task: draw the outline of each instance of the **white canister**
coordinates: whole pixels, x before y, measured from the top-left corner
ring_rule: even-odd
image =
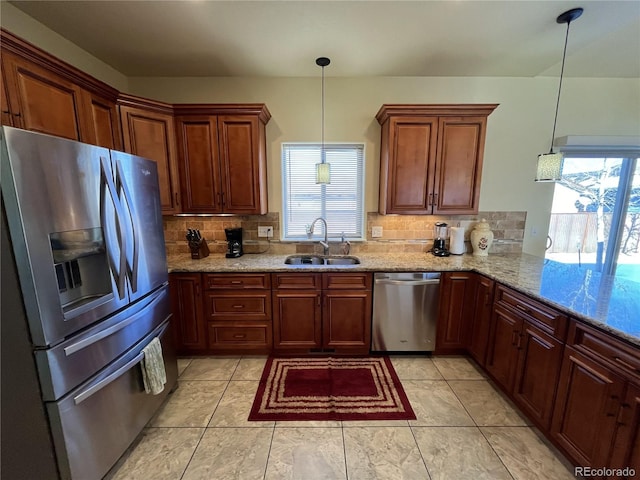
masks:
[[[482,219],[475,227],[470,234],[470,238],[474,256],[488,256],[488,252],[493,242],[494,235],[485,219]]]
[[[450,243],[449,250],[451,254],[459,255],[465,253],[464,234],[466,230],[462,227],[450,227]]]

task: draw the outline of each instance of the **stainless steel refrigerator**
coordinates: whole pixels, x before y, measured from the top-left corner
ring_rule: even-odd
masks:
[[[168,278],[156,163],[128,154],[42,134],[2,126],[0,183],[2,191],[2,315],[1,320],[2,436],[2,478],[27,478],[100,479],[106,474],[151,419],[177,381],[177,365],[170,325]],[[160,338],[167,380],[164,390],[158,396],[145,392],[142,377],[143,349],[156,337]]]

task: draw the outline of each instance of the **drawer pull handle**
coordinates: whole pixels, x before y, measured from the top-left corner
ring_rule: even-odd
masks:
[[[229,283],[234,284],[241,284],[244,283],[240,280],[233,280]]]
[[[621,358],[615,355],[614,360],[626,368],[632,371],[636,372],[640,372],[640,369],[639,369],[633,365],[627,362]]]
[[[528,314],[530,313],[530,309],[519,304],[516,304],[515,307],[519,310],[524,312]]]
[[[241,339],[246,338],[246,334],[235,334],[234,337],[235,338]]]
[[[238,304],[234,305],[233,304],[233,308],[238,309],[244,308],[244,305]]]

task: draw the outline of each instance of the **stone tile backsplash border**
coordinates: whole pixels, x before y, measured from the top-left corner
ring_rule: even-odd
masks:
[[[425,252],[431,248],[434,232],[434,224],[441,221],[453,226],[465,227],[465,242],[468,252],[472,252],[469,240],[469,233],[482,218],[486,219],[494,234],[494,242],[489,253],[521,253],[526,220],[526,212],[493,212],[480,212],[476,215],[425,216],[417,215],[381,215],[376,212],[368,212],[366,224],[367,238],[364,242],[351,241],[351,253],[381,253],[402,251],[409,252]],[[188,217],[184,216],[164,217],[165,242],[168,254],[189,253],[185,236],[187,228],[198,229],[207,241],[212,254],[226,252],[225,228],[243,227],[244,251],[248,253],[269,253],[273,254],[318,253],[321,249],[316,242],[280,242],[280,224],[278,212],[271,212],[265,215],[259,215],[228,217]],[[258,226],[272,226],[274,232],[272,241],[257,237]],[[379,238],[371,238],[372,226],[381,226],[384,234]],[[341,254],[339,242],[331,242],[331,253]]]

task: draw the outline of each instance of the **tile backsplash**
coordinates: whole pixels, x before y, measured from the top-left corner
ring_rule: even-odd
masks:
[[[400,249],[407,252],[420,252],[430,250],[434,234],[434,224],[441,221],[453,226],[465,227],[465,244],[470,254],[469,233],[482,218],[486,219],[494,234],[494,242],[489,253],[521,253],[527,212],[480,212],[475,215],[426,216],[418,215],[381,215],[376,212],[368,212],[366,226],[367,236],[366,241],[351,242],[351,253],[396,252]],[[224,217],[192,217],[184,216],[164,217],[165,242],[168,254],[189,253],[185,235],[188,228],[200,230],[202,235],[207,241],[212,254],[226,252],[225,228],[243,227],[243,246],[246,253],[270,253],[274,254],[319,253],[321,249],[317,242],[280,242],[280,224],[278,212],[271,212],[265,215],[259,215]],[[271,242],[257,236],[258,226],[272,226],[274,234]],[[370,234],[373,226],[381,226],[383,231],[382,237],[374,238]],[[331,253],[341,253],[339,242],[331,242]]]

